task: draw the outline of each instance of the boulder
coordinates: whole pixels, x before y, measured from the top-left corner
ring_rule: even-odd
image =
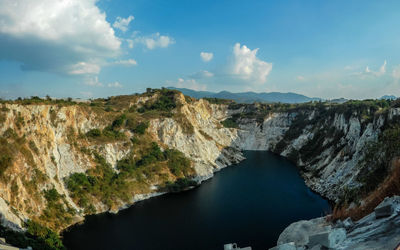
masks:
[[[321,245],[328,248],[334,248],[336,247],[342,242],[346,239],[346,233],[345,229],[341,228],[336,228],[334,229],[319,233],[315,234],[309,236],[309,241],[308,246],[311,247],[318,245]]]
[[[317,245],[316,245],[309,249],[312,250],[325,250],[329,249],[319,244]]]
[[[276,246],[272,248],[269,249],[271,250],[297,250],[297,249],[294,242],[289,242],[291,243],[287,243]]]
[[[380,203],[375,209],[375,218],[379,218],[391,216],[392,215],[394,210],[394,206],[393,199],[384,198],[386,199]]]
[[[354,223],[350,217],[349,217],[342,222],[344,228],[348,229],[354,226]]]
[[[302,246],[306,246],[309,241],[309,236],[313,234],[326,231],[331,230],[331,226],[327,224],[325,218],[317,218],[305,222],[305,220],[293,223],[290,225],[281,233],[277,242],[277,246],[287,243],[294,242],[297,247]]]

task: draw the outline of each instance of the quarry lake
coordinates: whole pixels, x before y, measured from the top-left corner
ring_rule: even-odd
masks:
[[[202,250],[217,249],[222,250],[224,244],[237,242],[240,247],[251,246],[255,250],[268,248],[274,246],[282,230],[292,222],[322,216],[331,209],[329,203],[306,186],[295,165],[284,158],[265,151],[247,151],[243,153],[248,158],[239,164],[224,169],[197,188],[185,192],[165,195],[140,202],[116,215],[107,213],[88,217],[84,224],[74,226],[63,234],[65,246],[69,249],[136,249],[140,250],[155,249],[174,249]]]

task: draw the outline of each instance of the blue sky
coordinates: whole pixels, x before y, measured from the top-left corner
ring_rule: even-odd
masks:
[[[173,86],[212,91],[296,92],[310,96],[326,98],[376,98],[386,94],[400,95],[400,30],[399,1],[218,1],[206,0],[200,1],[96,0],[2,0],[0,6],[0,97],[7,98],[36,95],[43,96],[93,98],[144,91],[148,87]]]

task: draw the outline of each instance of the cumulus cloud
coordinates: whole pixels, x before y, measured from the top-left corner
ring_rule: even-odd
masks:
[[[120,60],[110,63],[112,65],[119,65],[128,67],[131,66],[136,66],[137,64],[136,60],[132,59],[128,59],[126,60]]]
[[[213,53],[207,52],[201,52],[200,55],[201,59],[205,62],[208,62],[212,60],[213,58]]]
[[[374,71],[369,68],[369,66],[366,66],[365,70],[363,72],[359,72],[353,74],[362,77],[360,78],[364,78],[368,76],[373,76],[378,77],[382,76],[386,73],[386,69],[387,61],[385,60],[383,64],[379,69],[378,71]]]
[[[233,74],[245,80],[253,81],[255,83],[265,83],[269,74],[272,69],[272,64],[261,60],[257,56],[258,48],[253,50],[249,49],[246,45],[241,46],[240,43],[236,43],[233,50],[233,59],[232,74]]]
[[[179,78],[177,82],[173,82],[167,81],[167,84],[171,84],[176,87],[181,88],[186,88],[198,91],[203,91],[207,89],[207,87],[205,84],[201,84],[199,83],[194,79],[187,79]]]
[[[113,88],[121,88],[124,86],[117,81],[116,82],[110,83],[107,85],[108,87]]]
[[[122,18],[118,16],[113,24],[113,27],[118,29],[124,32],[126,32],[128,29],[128,25],[129,27],[130,22],[134,20],[134,16],[131,15],[127,18]]]
[[[147,36],[145,36],[137,37],[133,39],[129,39],[128,42],[130,48],[133,48],[135,44],[142,44],[148,49],[152,50],[156,48],[165,48],[175,43],[175,40],[169,36],[161,35],[157,31],[157,33]]]
[[[96,5],[96,0],[70,0],[66,1],[58,0],[1,0],[0,5],[0,59],[19,61],[23,70],[33,70],[71,74],[95,74],[99,72],[102,63],[119,55],[121,42],[119,38],[115,36],[113,29],[106,20],[106,15]]]
[[[84,62],[80,62],[71,66],[71,68],[69,72],[67,73],[74,75],[93,74],[98,74],[100,71],[100,66],[96,64],[93,64]]]

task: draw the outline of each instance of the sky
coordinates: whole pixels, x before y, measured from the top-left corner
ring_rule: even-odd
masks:
[[[378,98],[384,95],[400,95],[400,0],[371,1],[345,0],[328,1],[312,0],[305,1],[289,0],[276,1],[234,0],[167,0],[0,0],[0,98],[10,98],[48,95],[55,97],[92,98],[141,92],[147,88],[172,87],[183,87],[197,90],[242,92],[246,91],[265,92],[294,92],[308,96],[330,99],[342,97],[352,99]]]

